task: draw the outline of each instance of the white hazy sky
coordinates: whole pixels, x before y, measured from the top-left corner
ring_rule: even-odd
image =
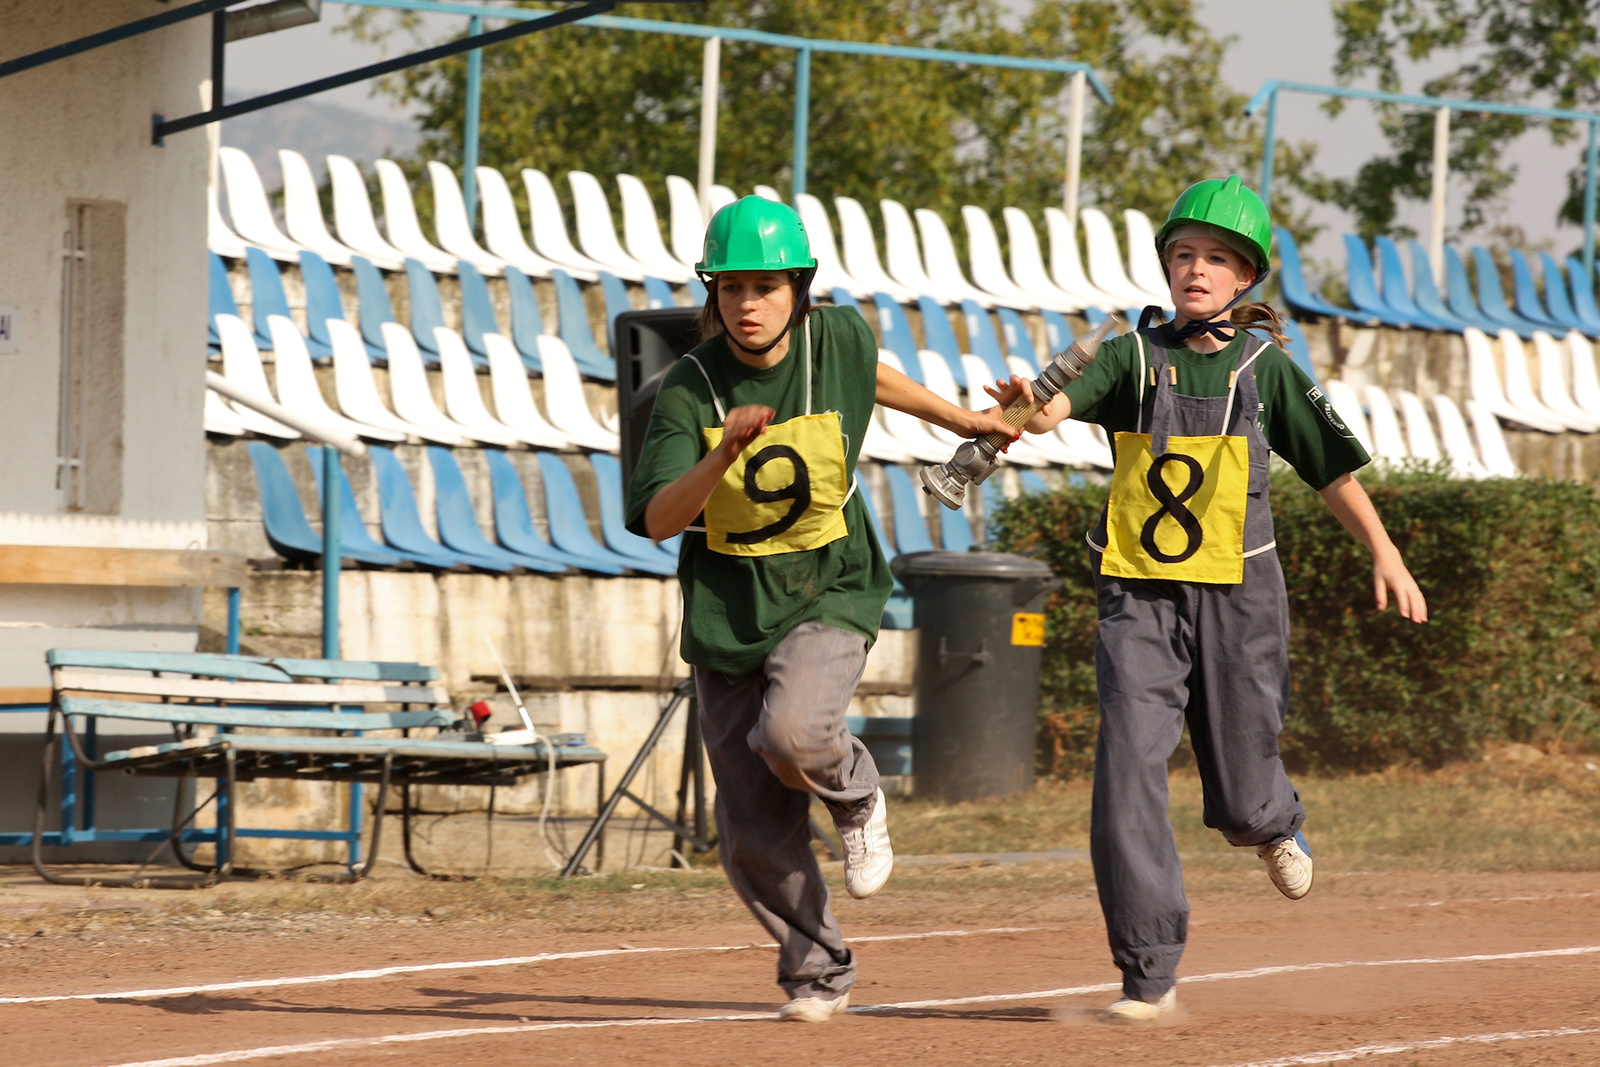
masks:
[[[1335,41],[1331,12],[1327,0],[1201,0],[1202,15],[1215,35],[1236,37],[1224,65],[1224,77],[1237,90],[1251,95],[1269,78],[1331,84]],[[322,23],[235,43],[228,52],[228,82],[241,89],[265,90],[294,84],[382,59],[380,51],[334,32],[348,8],[336,1],[325,6]],[[1529,243],[1564,252],[1576,247],[1582,236],[1575,226],[1556,227],[1553,212],[1565,195],[1565,173],[1581,156],[1578,142],[1554,150],[1542,130],[1533,132],[1512,146],[1509,153],[1520,175],[1502,212],[1505,220],[1524,227]],[[1298,94],[1281,95],[1277,124],[1280,137],[1318,144],[1317,167],[1328,174],[1347,175],[1385,146],[1368,106],[1354,101],[1338,119],[1329,119],[1319,108],[1319,98]],[[318,97],[380,116],[403,117],[390,99],[371,96],[370,83],[333,91]],[[1342,212],[1323,208],[1315,217],[1329,229],[1311,251],[1322,258],[1343,261],[1336,234],[1349,225]],[[1425,233],[1428,223],[1426,203],[1405,210],[1402,221]],[[464,19],[434,15],[429,28],[441,35],[455,31]],[[1451,216],[1458,217],[1460,190],[1452,187]],[[1417,91],[1423,79],[1420,73],[1407,78],[1407,90]],[[1029,0],[1005,0],[1014,7],[1025,7]],[[645,8],[633,8],[627,14],[649,15]]]

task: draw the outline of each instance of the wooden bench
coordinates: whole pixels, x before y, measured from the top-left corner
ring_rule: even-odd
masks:
[[[511,785],[526,775],[586,763],[604,764],[606,754],[588,746],[496,745],[466,732],[433,668],[413,663],[295,659],[232,655],[53,650],[46,654],[52,677],[52,700],[45,733],[44,764],[33,836],[33,863],[41,877],[60,884],[194,885],[150,876],[126,879],[60,875],[45,868],[42,855],[50,766],[58,727],[68,743],[63,761],[86,771],[218,780],[214,795],[182,816],[181,789],[168,842],[181,863],[214,881],[248,872],[233,865],[234,843],[241,836],[351,841],[347,880],[369,874],[379,849],[383,813],[391,784],[402,785],[406,857],[419,872],[426,873],[411,857],[411,785]],[[358,863],[359,800],[352,796],[350,831],[242,830],[236,826],[236,783],[272,778],[378,785],[377,812],[364,863]],[[170,725],[174,739],[96,756],[91,741],[102,719]],[[185,842],[216,845],[216,862],[207,868],[184,853]],[[216,831],[187,827],[212,798],[217,802]],[[412,736],[416,730],[436,731],[431,737]]]

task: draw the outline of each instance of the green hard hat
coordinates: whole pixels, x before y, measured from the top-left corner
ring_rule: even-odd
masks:
[[[1184,223],[1196,222],[1209,224],[1242,237],[1259,254],[1254,266],[1259,272],[1269,265],[1273,232],[1268,209],[1257,193],[1245,187],[1239,175],[1231,175],[1226,179],[1208,179],[1195,183],[1179,195],[1155,238],[1158,255],[1163,255],[1169,233]]]
[[[712,218],[706,232],[701,261],[695,265],[696,271],[706,274],[745,270],[785,271],[814,269],[818,264],[811,251],[803,223],[795,210],[786,204],[751,194],[723,207]]]

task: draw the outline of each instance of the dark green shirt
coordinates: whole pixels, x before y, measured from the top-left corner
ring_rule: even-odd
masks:
[[[756,672],[774,646],[797,625],[811,621],[861,634],[874,641],[893,580],[860,496],[861,488],[844,506],[849,534],[814,550],[756,557],[727,555],[708,549],[705,533],[685,532],[678,571],[686,608],[680,655],[691,664],[735,676]],[[628,496],[628,528],[643,536],[646,506],[657,492],[687,472],[708,453],[702,429],[721,425],[705,376],[685,357],[667,373],[658,396]],[[838,411],[845,439],[846,471],[853,476],[860,446],[876,400],[877,343],[868,325],[853,308],[817,308],[810,313],[813,371],[811,412]],[[720,334],[691,351],[705,368],[725,411],[755,403],[773,408],[775,424],[805,414],[805,368],[800,356],[804,329],[798,325],[791,335],[789,354],[774,367],[757,370],[737,360]]]
[[[1290,463],[1303,480],[1319,491],[1340,476],[1370,463],[1370,456],[1333,411],[1318,387],[1278,346],[1268,343],[1252,364],[1260,400],[1259,425],[1271,450]],[[1107,340],[1083,376],[1066,387],[1074,418],[1101,425],[1111,435],[1121,431],[1138,431],[1140,412],[1140,360],[1135,336],[1130,333]],[[1242,329],[1223,349],[1215,353],[1194,352],[1173,336],[1170,325],[1152,329],[1145,341],[1164,347],[1177,371],[1177,393],[1195,397],[1218,397],[1227,395],[1229,373],[1237,366],[1245,339]]]

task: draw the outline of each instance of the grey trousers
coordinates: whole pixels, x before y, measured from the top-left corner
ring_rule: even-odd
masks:
[[[1306,813],[1279,759],[1278,741],[1288,700],[1287,603],[1281,567],[1274,551],[1246,559],[1243,582],[1233,587],[1157,580],[1127,580],[1099,575],[1099,556],[1094,557],[1100,622],[1096,652],[1101,718],[1096,754],[1091,825],[1091,854],[1113,957],[1124,976],[1124,994],[1137,1000],[1155,1001],[1176,983],[1176,969],[1186,943],[1188,912],[1180,863],[1168,814],[1168,761],[1187,721],[1203,787],[1205,823],[1238,847],[1271,844],[1295,835]]]
[[[856,979],[856,965],[829,904],[829,893],[810,845],[810,796],[822,798],[840,827],[864,826],[880,779],[865,745],[849,733],[845,723],[847,707],[865,668],[867,647],[863,636],[814,623],[803,623],[788,634],[767,657],[760,672],[739,678],[696,667],[695,678],[703,736],[717,789],[715,812],[722,863],[737,894],[779,945],[778,982],[790,997],[834,999],[849,991]]]

